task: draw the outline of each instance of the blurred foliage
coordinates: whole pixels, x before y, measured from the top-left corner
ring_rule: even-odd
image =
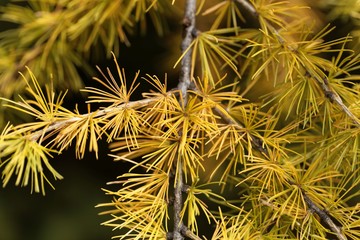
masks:
[[[41,1],[34,0],[30,1],[12,1],[1,7],[0,23],[5,27],[0,30],[0,96],[10,98],[19,94],[24,87],[24,83],[19,75],[19,71],[26,73],[23,67],[28,66],[38,78],[41,86],[51,82],[56,89],[64,90],[65,89],[78,90],[84,86],[82,78],[90,76],[94,74],[93,66],[89,65],[89,61],[93,54],[100,51],[104,51],[98,61],[105,56],[109,57],[112,50],[119,56],[119,48],[122,43],[129,45],[128,34],[133,34],[139,32],[145,33],[147,27],[146,18],[151,19],[159,35],[163,35],[167,28],[165,18],[173,13],[170,2],[162,1],[156,4],[152,1],[147,0],[137,1],[114,1],[108,0],[104,1],[82,0],[71,1],[67,0],[55,1]],[[2,116],[0,123],[4,124]],[[169,9],[165,13],[163,9]]]

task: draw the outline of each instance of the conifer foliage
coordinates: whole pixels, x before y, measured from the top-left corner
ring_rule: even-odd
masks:
[[[112,182],[118,190],[104,190],[110,201],[97,206],[110,219],[102,224],[113,227],[116,239],[360,239],[359,173],[360,135],[360,111],[359,80],[360,56],[352,47],[356,46],[357,23],[350,34],[334,38],[332,26],[314,18],[321,9],[331,18],[346,18],[358,23],[359,17],[359,0],[324,1],[220,0],[216,1],[176,0],[101,0],[30,1],[25,4],[11,3],[1,9],[1,20],[17,24],[17,27],[0,34],[0,88],[4,105],[33,117],[34,121],[16,125],[9,123],[3,128],[0,138],[0,159],[3,187],[14,177],[16,185],[31,186],[32,191],[45,193],[46,183],[63,178],[51,165],[52,156],[63,153],[70,145],[75,145],[75,158],[84,158],[85,152],[93,152],[97,157],[99,139],[104,138],[109,142],[109,155],[119,164],[130,163],[132,168]],[[138,73],[130,80],[126,78],[127,72],[117,63],[119,44],[129,44],[128,35],[143,30],[152,23],[159,34],[163,34],[167,19],[165,15],[176,8],[183,8],[181,53],[173,64],[180,71],[177,88],[169,89],[166,78]],[[81,86],[77,67],[89,68],[81,63],[88,56],[92,46],[101,42],[115,63],[115,69],[98,69],[102,77],[94,78],[97,87],[88,86],[83,89],[89,96],[87,113],[67,109],[62,105],[67,94],[56,91],[58,85],[66,82]],[[18,100],[11,100],[11,83],[19,81],[14,73],[20,70],[27,93]],[[143,99],[133,100],[132,95],[143,81],[150,83],[154,90],[142,93]],[[211,24],[198,24],[198,19],[210,19]],[[51,74],[56,81],[45,82]]]

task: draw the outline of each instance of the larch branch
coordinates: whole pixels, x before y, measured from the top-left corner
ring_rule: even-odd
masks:
[[[321,87],[325,96],[332,102],[336,103],[347,116],[360,128],[360,123],[359,119],[355,116],[343,102],[340,96],[334,91],[330,87],[328,83],[327,79],[322,79],[314,74],[311,74],[311,70],[306,66],[302,66],[308,75],[315,80]],[[307,195],[303,189],[301,189],[303,194],[304,199],[306,203],[310,210],[318,214],[322,221],[324,221],[337,237],[340,240],[344,240],[348,239],[342,234],[340,227],[336,225],[328,214],[324,211],[319,208]],[[246,0],[236,0],[240,4],[256,17],[259,16],[254,6]],[[278,34],[275,28],[268,22],[270,28],[277,37],[280,42],[286,42],[286,40]]]
[[[176,179],[175,180],[174,201],[174,222],[173,239],[176,240],[183,240],[184,238],[183,234],[182,233],[183,223],[181,219],[181,213],[183,205],[182,199],[183,187],[183,181],[182,160],[182,156],[178,156],[178,161],[176,167],[177,174],[175,174]]]
[[[100,117],[104,115],[117,109],[130,108],[137,109],[145,106],[157,101],[159,97],[156,97],[152,98],[148,98],[135,101],[128,102],[117,106],[104,108],[104,109],[89,113],[60,120],[52,122],[45,128],[34,132],[29,136],[29,140],[36,141],[43,136],[54,131],[58,131],[58,130],[71,124],[72,123],[82,120],[83,118],[93,114],[96,113],[94,117]],[[170,90],[169,94],[173,93]]]
[[[325,222],[332,231],[337,237],[340,240],[347,240],[347,239],[343,233],[341,232],[341,228],[335,224],[333,220],[331,218],[326,211],[320,209],[309,197],[305,192],[303,189],[301,189],[304,199],[306,203],[310,210],[316,213],[318,213],[317,214],[323,222]]]
[[[185,8],[185,15],[183,21],[183,40],[181,46],[181,51],[183,52],[187,50],[191,44],[194,38],[194,32],[196,31],[195,24],[196,0],[187,0]],[[191,74],[190,76],[191,68],[191,61],[192,49],[189,49],[182,59],[181,62],[181,66],[179,80],[178,88],[180,91],[185,104],[186,104],[187,100],[187,91],[191,83]]]
[[[350,118],[357,127],[360,127],[360,122],[359,120],[350,110],[344,103],[341,98],[335,91],[331,89],[327,81],[327,79],[322,79],[318,76],[314,74],[311,73],[311,69],[305,65],[302,65],[307,74],[317,82],[320,86],[321,87],[325,97],[327,97],[332,103],[336,103],[336,105],[338,105],[342,111],[344,113]],[[257,18],[259,15],[256,9],[251,3],[246,0],[235,0],[241,5],[255,17]],[[279,42],[284,43],[288,41],[280,35],[276,30],[276,29],[271,23],[267,22],[268,27],[269,27],[274,35],[278,38]],[[292,49],[295,51],[296,53],[296,49]]]
[[[245,129],[243,125],[231,117],[229,112],[224,108],[218,105],[214,107],[215,112],[219,114],[224,121],[231,125],[233,125],[237,126],[241,129]],[[269,153],[267,148],[263,145],[263,141],[259,138],[255,136],[251,135],[249,140],[250,140],[252,144],[252,147],[262,153],[266,156],[269,156]]]
[[[181,213],[183,206],[182,198],[183,188],[184,183],[183,182],[183,157],[179,152],[178,161],[176,167],[174,197],[174,221],[173,240],[183,240],[185,235],[184,236],[183,232],[184,227],[181,218]],[[195,25],[196,0],[186,0],[185,11],[183,22],[183,38],[182,42],[181,47],[182,52],[186,51],[189,47],[194,39]],[[180,99],[181,103],[185,107],[187,103],[187,92],[190,86],[191,82],[191,59],[192,51],[193,50],[189,49],[181,61],[181,68],[180,72],[178,88],[180,91]],[[179,132],[183,131],[179,128]]]

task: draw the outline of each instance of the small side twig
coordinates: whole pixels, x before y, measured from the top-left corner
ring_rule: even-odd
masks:
[[[261,204],[270,208],[274,210],[278,210],[279,208],[279,206],[277,206],[273,203],[271,203],[268,199],[266,200],[261,198],[260,201]],[[295,222],[296,226],[301,227],[301,223],[297,221]],[[289,216],[289,217],[293,217],[293,216],[285,212],[282,214]],[[280,214],[279,218],[281,216]]]
[[[201,238],[199,237],[194,233],[190,230],[184,226],[183,227],[181,230],[182,235],[190,239],[195,240],[201,240]]]
[[[214,109],[217,114],[219,114],[224,121],[231,125],[235,125],[240,127],[238,128],[244,128],[244,126],[240,123],[233,119],[227,111],[226,109],[219,106],[215,106]],[[263,145],[263,141],[259,138],[255,136],[251,135],[250,136],[250,140],[252,144],[252,147],[261,153],[262,153],[266,156],[269,156],[269,153],[267,148]],[[226,113],[223,112],[225,111]]]
[[[344,103],[341,98],[337,93],[332,90],[328,84],[328,80],[327,79],[322,81],[314,76],[310,76],[315,79],[316,79],[320,86],[321,86],[326,97],[333,103],[335,102],[341,109],[353,122],[358,127],[360,127],[360,122],[359,120],[350,110]]]
[[[188,229],[184,226],[183,226],[181,230],[181,232],[183,236],[188,238],[192,240],[203,240],[199,237],[194,233]],[[169,232],[168,234],[167,232],[167,236],[166,238],[167,240],[171,240],[174,239],[174,235],[173,232]]]
[[[306,203],[310,210],[314,212],[319,216],[322,221],[326,223],[331,230],[337,237],[340,240],[347,240],[346,236],[341,232],[341,228],[335,224],[333,220],[331,218],[326,211],[320,209],[309,197],[305,192],[303,189],[301,189],[304,199]]]
[[[65,127],[73,123],[81,120],[85,117],[87,117],[90,115],[95,114],[94,118],[95,117],[100,117],[106,114],[115,110],[126,108],[131,108],[135,109],[143,107],[157,101],[159,97],[155,97],[153,98],[148,98],[130,102],[122,104],[118,106],[105,108],[101,110],[94,112],[83,114],[69,118],[66,119],[56,120],[48,125],[47,127],[36,131],[31,133],[30,138],[30,140],[35,141],[36,141],[48,133],[50,133],[56,131]],[[171,90],[168,94],[172,94]]]

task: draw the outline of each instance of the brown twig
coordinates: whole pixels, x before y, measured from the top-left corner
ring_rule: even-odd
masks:
[[[301,191],[303,195],[305,201],[310,210],[316,213],[320,218],[323,222],[325,222],[332,231],[337,237],[340,240],[347,240],[346,236],[341,232],[341,228],[335,224],[331,218],[326,211],[320,209],[309,197],[302,188]]]
[[[188,238],[192,240],[203,240],[194,233],[188,229],[183,225],[182,230],[181,228],[181,233],[183,236]],[[167,232],[167,236],[166,239],[170,240],[174,239],[174,235],[173,232],[169,232],[168,234]]]
[[[183,187],[183,179],[182,160],[182,156],[178,156],[178,161],[176,166],[177,174],[175,174],[175,180],[174,201],[174,220],[173,239],[176,240],[183,240],[184,238],[183,234],[182,233],[183,223],[181,219],[181,213],[183,205],[182,199]]]
[[[181,68],[180,72],[178,88],[181,94],[180,99],[181,103],[186,107],[187,101],[187,93],[191,83],[191,78],[190,74],[191,70],[191,56],[192,50],[188,49],[194,39],[195,25],[196,0],[187,0],[185,7],[185,13],[183,21],[183,38],[182,42],[181,47],[182,52],[188,51],[187,52],[181,61]],[[176,165],[175,183],[174,196],[174,229],[172,234],[173,240],[183,240],[186,235],[186,231],[183,231],[184,227],[183,223],[181,219],[181,213],[183,206],[182,198],[183,188],[183,163],[183,157],[180,153]],[[180,133],[183,129],[179,129]]]
[[[239,126],[239,128],[245,129],[243,125],[237,121],[232,118],[226,109],[220,106],[215,106],[214,108],[215,112],[217,112],[225,122],[232,125]],[[262,153],[266,156],[269,156],[269,153],[267,148],[263,145],[263,141],[259,138],[255,136],[251,135],[249,137],[252,144],[252,147]]]
[[[261,204],[270,208],[273,210],[278,210],[279,208],[279,206],[277,206],[273,203],[268,200],[262,199],[261,197],[260,202]],[[301,223],[297,221],[295,222],[296,226],[301,227]],[[285,210],[283,214],[290,217],[294,217],[288,213],[287,214]],[[280,214],[279,218],[281,216]]]
[[[181,231],[183,235],[184,236],[190,239],[195,240],[201,240],[201,238],[199,237],[187,228],[184,225]]]
[[[183,40],[181,46],[181,51],[184,52],[188,49],[192,42],[194,38],[194,32],[196,32],[195,23],[196,0],[187,0],[185,8],[185,15],[183,21]],[[192,49],[189,49],[182,59],[181,61],[181,65],[179,81],[178,88],[180,90],[185,105],[187,101],[187,92],[190,86],[191,82],[191,74],[190,76],[191,68],[191,61]]]
[[[71,124],[72,123],[82,120],[83,118],[88,116],[94,114],[94,112],[90,112],[92,113],[83,114],[65,119],[55,121],[49,124],[47,127],[40,130],[34,132],[30,135],[29,139],[33,141],[36,141],[43,136],[50,132],[52,132],[63,128]],[[157,101],[159,97],[156,97],[152,98],[148,98],[130,102],[119,105],[118,106],[105,108],[96,112],[94,117],[99,117],[104,115],[115,110],[117,110],[125,108],[131,108],[136,109],[147,105]],[[169,94],[172,94],[172,91],[170,91]],[[22,125],[17,126],[20,128],[21,126]]]

